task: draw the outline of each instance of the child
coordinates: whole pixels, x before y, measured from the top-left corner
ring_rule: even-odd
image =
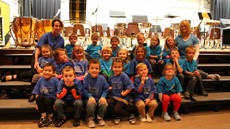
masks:
[[[170,50],[171,52],[170,56],[171,58],[170,62],[167,63],[171,63],[176,71],[176,75],[179,80],[182,87],[184,86],[184,77],[185,79],[183,72],[184,60],[180,58],[179,52],[177,48],[173,48]]]
[[[135,52],[136,56],[130,63],[130,74],[131,76],[135,76],[137,74],[136,69],[137,64],[142,63],[146,64],[148,69],[149,74],[151,74],[153,71],[151,65],[147,59],[146,58],[146,50],[144,46],[137,46],[136,53]]]
[[[178,113],[179,107],[180,109],[181,101],[181,97],[180,95],[182,91],[182,88],[178,79],[175,75],[175,70],[172,64],[166,64],[164,67],[163,72],[164,76],[162,76],[157,84],[157,91],[160,102],[161,100],[162,106],[162,118],[166,121],[170,121],[171,119],[167,112],[170,101],[174,102],[173,103],[174,108],[173,111],[173,116],[175,119],[176,120],[181,120],[181,118]]]
[[[112,49],[109,47],[104,47],[101,52],[101,54],[102,58],[99,59],[100,65],[100,69],[101,69],[100,73],[104,76],[107,81],[108,79],[112,74],[111,65],[112,67],[112,58],[111,60],[112,53]]]
[[[203,83],[202,82],[202,78],[199,71],[197,69],[197,61],[193,59],[196,50],[194,46],[190,46],[186,48],[186,58],[184,64],[183,70],[185,75],[185,78],[188,79],[188,83],[185,91],[184,98],[187,99],[191,99],[189,98],[193,95],[196,85],[197,85],[199,89],[199,94],[203,95],[204,96],[208,96],[208,94],[204,89]]]
[[[128,75],[130,75],[130,64],[129,51],[126,49],[123,48],[119,50],[117,54],[117,57],[120,57],[122,60],[124,66],[123,67],[123,72],[124,72]]]
[[[67,56],[67,52],[66,49],[62,48],[57,48],[54,53],[54,58],[56,62],[55,61],[56,73],[56,78],[61,79],[62,77],[62,70],[65,66],[70,65],[68,66],[73,66],[73,63],[70,61],[69,60]]]
[[[166,64],[170,62],[171,58],[170,54],[172,49],[173,49],[177,48],[175,42],[174,38],[172,36],[168,36],[165,41],[165,43],[162,55],[163,60],[165,63]]]
[[[65,47],[66,51],[67,49],[67,54],[70,59],[72,55],[72,51],[78,39],[78,36],[74,33],[73,33],[69,36],[69,40],[70,44],[67,44]]]
[[[111,96],[107,99],[109,107],[109,109],[112,109],[112,113],[114,114],[114,123],[119,125],[120,119],[119,117],[129,117],[129,122],[132,124],[134,124],[136,120],[135,119],[134,115],[125,110],[125,108],[129,103],[130,96],[129,94],[134,87],[127,74],[123,73],[122,71],[123,67],[123,63],[121,58],[117,57],[113,59],[112,67],[113,73],[113,74],[109,79],[110,88],[111,92]]]
[[[86,50],[87,54],[87,58],[88,60],[95,59],[99,59],[100,57],[100,52],[102,48],[102,46],[101,45],[97,45],[98,39],[99,41],[99,36],[97,32],[94,32],[94,34],[93,32],[91,36],[92,44],[88,45]]]
[[[131,59],[133,59],[136,55],[135,56],[136,52],[137,46],[144,46],[146,50],[146,57],[149,57],[150,56],[150,52],[148,46],[147,48],[147,43],[145,43],[145,38],[144,33],[137,33],[136,37],[137,41],[138,44],[134,46],[131,52]]]
[[[48,126],[52,124],[54,120],[53,118],[53,114],[54,110],[53,109],[56,97],[57,87],[59,80],[58,79],[54,77],[55,72],[55,68],[53,64],[48,63],[46,64],[45,65],[43,71],[43,75],[38,81],[32,92],[32,94],[35,94],[36,96],[36,107],[41,114],[41,117],[38,123],[38,126],[41,127]]]
[[[118,45],[120,42],[118,37],[117,36],[113,36],[110,40],[111,47],[112,51],[112,57],[116,57],[117,56],[117,52],[121,49],[120,48]]]
[[[147,65],[143,63],[139,63],[136,67],[137,74],[134,79],[134,83],[136,94],[134,99],[135,105],[137,108],[140,115],[140,121],[145,122],[152,122],[152,120],[154,116],[154,112],[158,105],[156,100],[154,99],[154,95],[156,92],[156,90],[154,82],[152,79],[153,78],[148,77],[148,70]],[[148,106],[149,107],[147,115],[146,113],[146,106]]]
[[[85,59],[84,51],[83,47],[79,45],[75,45],[77,46],[74,46],[72,56],[72,60],[76,75],[76,78],[79,80],[83,81],[85,76],[87,75],[88,71],[87,66],[88,68],[88,62],[86,58]]]
[[[66,66],[62,71],[63,78],[62,81],[61,79],[57,88],[57,95],[56,93],[57,99],[55,105],[57,111],[58,117],[58,119],[55,124],[55,127],[61,127],[66,121],[65,110],[64,112],[65,107],[70,106],[68,105],[73,105],[74,107],[75,114],[74,115],[73,126],[79,126],[80,124],[80,117],[82,110],[82,99],[81,101],[82,86],[81,82],[79,80],[75,79],[75,72],[74,68],[70,66]]]
[[[147,48],[150,50],[149,61],[156,76],[160,76],[162,72],[163,68],[164,62],[165,61],[161,60],[161,56],[162,50],[160,46],[159,45],[160,41],[158,37],[157,36],[153,36],[150,41],[151,41],[151,43],[149,47]]]
[[[88,69],[88,73],[84,79],[83,83],[84,87],[83,93],[84,97],[84,99],[86,102],[86,119],[88,123],[88,127],[93,128],[95,127],[95,123],[94,121],[95,117],[96,107],[98,108],[97,113],[96,112],[98,122],[100,126],[104,126],[105,125],[105,121],[103,119],[108,105],[106,99],[109,89],[109,85],[103,76],[99,74],[100,70],[100,65],[99,61],[95,59],[91,59],[89,62]]]

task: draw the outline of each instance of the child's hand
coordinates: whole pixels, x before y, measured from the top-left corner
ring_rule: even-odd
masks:
[[[99,103],[102,104],[106,104],[107,102],[105,98],[103,97],[102,96],[99,100]]]
[[[122,96],[126,96],[125,91],[124,89],[121,93]]]
[[[160,101],[161,102],[162,102],[162,98],[163,94],[161,92],[160,94],[159,92],[158,97]]]
[[[96,103],[96,101],[94,97],[90,97],[88,100],[89,103]]]
[[[44,72],[43,71],[43,70],[39,65],[37,68],[37,72],[40,73]]]
[[[171,57],[168,55],[164,57],[167,59]]]
[[[151,101],[152,100],[148,98],[145,100],[145,104],[148,105]]]
[[[148,79],[144,76],[142,76],[141,79],[141,83],[144,84],[145,80],[146,80]]]
[[[109,90],[111,91],[112,90],[112,86],[109,86]]]
[[[200,75],[199,71],[195,71],[194,74],[194,75],[198,77],[199,75],[200,77]]]
[[[35,109],[38,110],[38,105],[36,103]]]

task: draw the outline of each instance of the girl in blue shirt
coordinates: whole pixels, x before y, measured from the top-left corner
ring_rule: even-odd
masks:
[[[32,94],[35,94],[36,102],[36,107],[41,114],[41,117],[38,123],[38,126],[41,127],[48,126],[52,124],[54,119],[53,118],[53,114],[54,110],[53,109],[56,97],[57,87],[59,81],[57,78],[53,77],[55,73],[55,68],[53,64],[48,63],[46,64],[45,65],[43,71],[43,76],[39,79],[32,92]]]
[[[69,44],[66,45],[65,48],[67,50],[67,54],[70,59],[72,56],[72,52],[75,45],[78,39],[77,35],[74,33],[72,33],[69,37]]]
[[[137,108],[139,112],[140,116],[140,120],[143,122],[152,122],[152,120],[154,116],[154,112],[158,105],[156,100],[154,99],[154,95],[156,92],[156,88],[154,82],[152,78],[148,77],[148,70],[147,65],[143,63],[139,63],[136,67],[137,74],[134,79],[134,83],[136,94],[134,99],[135,105]],[[146,112],[146,106],[148,106],[149,107],[147,113]]]
[[[117,57],[120,57],[122,60],[124,66],[123,67],[123,72],[127,74],[128,75],[130,75],[130,64],[129,51],[126,49],[123,48],[119,50],[117,54]]]
[[[172,62],[171,61],[171,51],[172,49],[176,49],[177,48],[175,42],[174,38],[171,36],[170,36],[166,38],[164,47],[163,51],[162,56],[163,59],[165,64]]]
[[[114,123],[119,125],[120,119],[119,117],[129,117],[129,121],[132,125],[133,124],[135,123],[135,119],[134,115],[125,110],[125,107],[129,104],[130,96],[129,94],[134,87],[131,81],[130,80],[128,75],[122,72],[123,67],[123,63],[121,58],[117,57],[113,59],[112,69],[113,71],[113,75],[110,77],[108,83],[109,81],[110,89],[111,93],[107,100],[108,102],[108,109],[111,109],[111,113],[114,114]]]
[[[92,44],[88,45],[86,50],[87,54],[88,55],[86,55],[88,60],[95,59],[99,59],[100,57],[100,52],[102,48],[102,46],[98,44],[97,43],[99,39],[99,36],[97,32],[93,32],[95,33],[92,33],[91,40],[92,40]]]
[[[177,77],[175,75],[175,70],[172,64],[166,64],[164,67],[163,72],[164,76],[162,76],[157,84],[157,91],[159,99],[162,103],[162,118],[166,121],[170,121],[171,119],[167,112],[170,101],[174,102],[173,103],[174,108],[173,109],[173,116],[175,119],[176,120],[181,120],[181,118],[178,113],[179,107],[180,109],[181,101],[181,92],[183,91],[179,81]]]
[[[158,37],[157,36],[153,36],[150,40],[151,43],[149,47],[148,48],[150,52],[149,59],[149,61],[152,67],[153,71],[154,72],[156,76],[161,76],[161,75],[163,68],[164,62],[161,58],[162,49],[161,48],[159,44],[160,44],[160,41]]]
[[[120,47],[118,46],[120,42],[118,37],[116,36],[112,36],[114,37],[111,37],[110,41],[112,52],[112,57],[116,57],[117,55],[117,53],[120,49]]]
[[[77,45],[73,48],[72,59],[73,65],[75,70],[76,76],[77,79],[83,81],[85,76],[87,75],[88,71],[88,61],[85,57],[84,50],[82,46],[78,45]]]

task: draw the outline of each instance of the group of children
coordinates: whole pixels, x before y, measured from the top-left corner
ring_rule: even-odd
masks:
[[[138,33],[137,36],[138,45],[135,46],[130,56],[128,50],[119,47],[119,38],[115,36],[111,38],[111,47],[103,47],[97,44],[99,37],[97,33],[92,33],[91,38],[92,42],[85,51],[82,46],[76,45],[77,35],[71,34],[69,38],[70,44],[65,47],[66,49],[60,48],[56,49],[53,55],[51,50],[47,52],[48,45],[42,45],[42,56],[43,60],[39,61],[40,67],[38,72],[41,77],[38,81],[32,92],[36,97],[37,109],[41,112],[41,117],[38,124],[39,127],[49,126],[54,122],[53,113],[55,108],[57,112],[58,118],[54,125],[58,127],[62,126],[67,120],[65,113],[65,106],[73,105],[75,113],[74,115],[73,126],[80,126],[80,118],[83,109],[85,109],[87,122],[89,127],[95,128],[95,119],[101,127],[105,125],[104,116],[107,111],[113,114],[114,124],[119,124],[121,117],[128,117],[131,124],[136,122],[135,116],[125,108],[130,104],[130,100],[133,100],[134,104],[138,109],[140,121],[145,122],[153,122],[154,112],[158,105],[157,97],[162,104],[162,117],[166,122],[171,120],[167,110],[170,102],[173,102],[173,117],[177,120],[182,120],[178,112],[181,102],[181,94],[184,90],[184,99],[190,99],[194,93],[196,84],[197,84],[201,95],[207,96],[202,83],[201,71],[197,69],[197,63],[193,58],[195,51],[193,46],[186,48],[186,59],[180,59],[179,52],[175,44],[173,37],[167,37],[163,51],[159,45],[160,41],[158,37],[153,36],[149,47],[144,43],[145,39],[143,33]],[[156,86],[152,78],[154,76],[161,76]],[[188,83],[185,88],[184,79],[188,79]]]

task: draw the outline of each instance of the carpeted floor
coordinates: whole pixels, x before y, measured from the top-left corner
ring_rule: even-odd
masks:
[[[161,119],[159,115],[155,117],[153,122],[151,123],[141,123],[138,119],[135,125],[130,125],[128,121],[123,121],[118,125],[114,125],[112,121],[113,120],[106,120],[106,125],[103,127],[99,127],[97,124],[96,128],[101,129],[230,129],[230,111],[229,109],[226,109],[222,110],[218,111],[220,112],[206,111],[201,111],[191,112],[187,115],[181,114],[182,120],[180,121],[175,121],[173,118],[171,122],[166,122]],[[31,119],[33,120],[0,120],[0,129],[36,129],[38,128],[37,124],[37,120]],[[73,128],[71,121],[66,122],[61,128],[66,129]],[[81,120],[81,125],[76,128],[83,129],[88,129],[87,124],[82,121]],[[52,126],[50,127],[46,127],[44,128],[51,129],[57,129],[56,127]],[[1,118],[8,114],[1,114]]]

